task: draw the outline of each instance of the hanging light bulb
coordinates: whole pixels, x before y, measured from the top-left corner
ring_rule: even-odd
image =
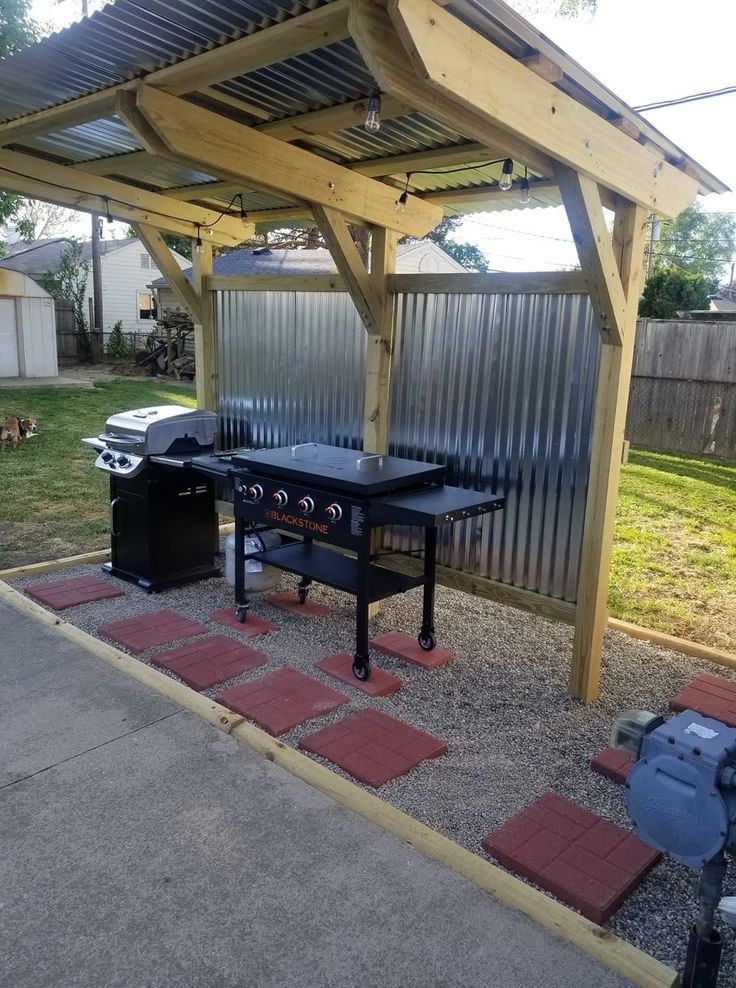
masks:
[[[379,131],[381,126],[380,116],[381,102],[380,94],[376,93],[369,98],[367,113],[364,123],[364,128],[371,133],[375,133]]]
[[[249,225],[248,220],[248,216],[244,206],[242,192],[240,195],[240,218],[242,225],[246,227]]]
[[[203,245],[200,233],[200,227],[201,226],[197,225],[197,235],[195,243],[195,252],[200,255],[203,251]]]
[[[395,209],[396,213],[402,214],[405,212],[408,199],[408,193],[405,191],[400,195],[395,204]]]
[[[528,171],[525,166],[525,173],[520,185],[520,201],[524,204],[528,203],[530,199],[530,187],[528,177]]]
[[[499,188],[504,191],[507,191],[511,189],[513,182],[513,163],[512,159],[508,158],[504,160],[502,168],[502,173],[498,183]]]
[[[106,196],[104,200],[105,204],[106,216],[106,220],[108,224],[113,224],[113,218],[110,213],[109,200]]]

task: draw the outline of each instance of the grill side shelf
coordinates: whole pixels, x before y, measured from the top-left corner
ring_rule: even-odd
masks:
[[[255,559],[264,563],[307,578],[353,595],[357,594],[359,563],[355,558],[307,543],[292,543],[249,555],[249,559]],[[407,591],[424,583],[424,576],[410,576],[372,564],[369,567],[369,601],[373,602]]]

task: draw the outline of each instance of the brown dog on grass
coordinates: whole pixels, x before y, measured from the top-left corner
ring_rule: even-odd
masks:
[[[0,426],[0,444],[4,447],[9,441],[16,449],[20,441],[30,438],[38,433],[38,424],[36,419],[32,418],[21,418],[17,416],[8,416]]]

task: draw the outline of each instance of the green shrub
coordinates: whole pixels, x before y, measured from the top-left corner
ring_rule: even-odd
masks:
[[[662,269],[653,274],[646,282],[639,308],[639,316],[660,319],[673,319],[678,311],[704,310],[709,308],[708,294],[713,288],[702,275],[678,273],[670,269]]]
[[[123,333],[122,322],[118,320],[113,327],[105,347],[105,353],[108,358],[112,360],[132,360],[135,355],[135,346],[133,342],[126,338]]]

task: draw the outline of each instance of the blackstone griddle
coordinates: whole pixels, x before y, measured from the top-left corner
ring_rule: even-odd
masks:
[[[425,651],[435,648],[434,608],[437,527],[502,509],[503,497],[446,486],[444,466],[317,444],[307,443],[268,450],[236,450],[192,459],[195,469],[232,483],[235,521],[235,596],[239,621],[247,621],[248,601],[244,587],[245,560],[250,559],[299,575],[298,599],[305,604],[311,582],[319,582],[357,597],[356,643],[353,670],[358,680],[369,678],[368,620],[369,604],[420,586],[424,587],[422,621],[418,642]],[[421,575],[411,576],[379,565],[374,536],[377,527],[394,524],[424,528],[424,566]],[[245,554],[245,534],[260,525],[278,529],[289,537],[281,546]],[[335,552],[330,545],[350,551],[351,555]]]

